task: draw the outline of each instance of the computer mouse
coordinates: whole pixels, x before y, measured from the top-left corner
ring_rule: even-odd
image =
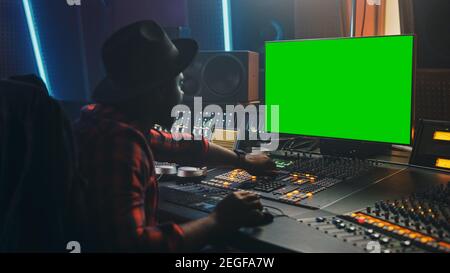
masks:
[[[267,209],[263,209],[262,213],[263,217],[261,221],[262,226],[263,225],[267,224],[272,223],[274,218],[273,214],[268,211]]]

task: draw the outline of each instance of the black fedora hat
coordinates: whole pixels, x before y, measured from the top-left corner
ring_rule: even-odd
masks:
[[[132,98],[144,92],[149,92],[155,87],[174,77],[186,69],[192,61],[198,51],[198,45],[194,40],[188,39],[177,39],[172,41],[161,27],[155,22],[151,20],[146,20],[134,23],[121,29],[112,35],[104,44],[102,50],[102,56],[104,65],[106,72],[106,77],[96,88],[93,93],[92,98],[95,102],[104,103],[115,103]]]

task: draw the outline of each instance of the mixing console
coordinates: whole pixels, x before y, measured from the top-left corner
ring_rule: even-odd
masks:
[[[285,157],[281,159],[273,158],[279,170],[278,175],[271,177],[260,177],[252,176],[243,170],[236,169],[203,181],[201,183],[208,186],[231,190],[243,189],[255,192],[265,198],[295,205],[308,206],[301,201],[342,182],[357,177],[369,171],[374,168],[376,164],[370,161],[348,158],[296,154],[293,158]]]
[[[450,184],[433,187],[426,191],[398,200],[390,200],[378,202],[372,207],[349,214],[327,218],[319,217],[315,219],[304,219],[298,220],[328,235],[342,240],[357,247],[371,251],[378,250],[385,253],[392,252],[443,252],[450,253]]]
[[[217,204],[219,202],[226,196],[229,194],[229,191],[217,188],[210,187],[199,184],[191,183],[182,184],[166,185],[160,188],[161,195],[164,201],[198,210],[205,212],[212,212]]]

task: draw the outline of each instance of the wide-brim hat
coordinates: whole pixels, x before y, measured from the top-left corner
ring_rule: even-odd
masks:
[[[172,41],[161,27],[156,22],[149,20],[137,22],[127,26],[114,33],[104,44],[102,50],[102,56],[104,65],[106,72],[106,76],[95,89],[91,98],[96,102],[103,103],[114,103],[126,100],[145,92],[150,92],[156,87],[174,78],[188,67],[198,52],[198,45],[193,39],[177,39]]]

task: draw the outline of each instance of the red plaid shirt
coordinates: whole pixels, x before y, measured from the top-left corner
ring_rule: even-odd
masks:
[[[82,173],[88,181],[87,202],[88,209],[89,229],[88,239],[94,251],[154,251],[159,252],[176,251],[182,249],[183,231],[178,225],[171,223],[161,225],[157,224],[158,186],[154,168],[154,161],[182,162],[192,161],[203,162],[208,149],[208,144],[207,140],[197,141],[192,141],[192,135],[187,135],[191,140],[175,141],[171,134],[154,130],[145,133],[138,130],[136,126],[123,115],[113,108],[97,104],[84,107],[81,116],[74,129],[79,152],[80,168]]]

